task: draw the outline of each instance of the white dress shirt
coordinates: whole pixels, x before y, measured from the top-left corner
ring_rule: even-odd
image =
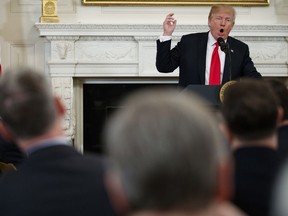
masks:
[[[205,76],[205,85],[209,85],[210,67],[211,60],[213,51],[215,46],[216,46],[215,43],[217,42],[213,36],[212,35],[210,31],[208,35],[207,48],[206,59]],[[220,73],[220,84],[222,81],[223,76],[225,61],[225,53],[222,51],[221,50],[219,45],[218,51],[220,59],[220,66],[221,64]]]

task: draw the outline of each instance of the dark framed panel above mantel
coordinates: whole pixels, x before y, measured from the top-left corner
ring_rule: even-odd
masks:
[[[82,0],[82,4],[84,5],[91,6],[111,6],[115,5],[124,6],[210,6],[216,4],[227,4],[235,6],[268,6],[269,4],[269,0],[220,0],[216,1],[212,0]]]

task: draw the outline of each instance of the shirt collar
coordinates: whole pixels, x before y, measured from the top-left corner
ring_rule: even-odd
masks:
[[[209,31],[208,36],[208,45],[210,46],[214,46],[214,45],[217,41],[218,40],[214,40],[216,39],[212,36],[211,31]],[[227,43],[227,39],[223,41],[225,41],[225,43]]]
[[[26,150],[26,154],[29,156],[32,153],[38,150],[48,147],[62,145],[71,145],[66,137],[55,137],[57,138],[47,139],[37,143],[37,145],[33,145],[35,146],[29,148]]]
[[[212,35],[210,31],[209,30],[208,39],[208,45],[210,46],[214,46],[214,45],[217,41],[215,39]]]

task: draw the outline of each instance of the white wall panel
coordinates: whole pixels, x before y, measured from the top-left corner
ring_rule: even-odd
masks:
[[[42,1],[40,0],[12,0],[10,1],[11,13],[37,13],[41,12],[42,8]],[[74,3],[74,0],[58,0],[57,3],[58,9],[57,7],[58,13],[75,13],[76,10],[75,9],[76,7]]]
[[[10,58],[11,68],[16,67],[23,66],[21,65],[26,65],[34,68],[35,66],[35,45],[33,44],[25,44],[11,43],[10,46]]]

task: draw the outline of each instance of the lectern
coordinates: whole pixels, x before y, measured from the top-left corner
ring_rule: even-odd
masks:
[[[207,105],[212,107],[216,109],[219,109],[221,104],[220,95],[221,85],[188,85],[184,90],[184,91],[188,91],[193,93],[204,99],[205,102],[207,102]]]

